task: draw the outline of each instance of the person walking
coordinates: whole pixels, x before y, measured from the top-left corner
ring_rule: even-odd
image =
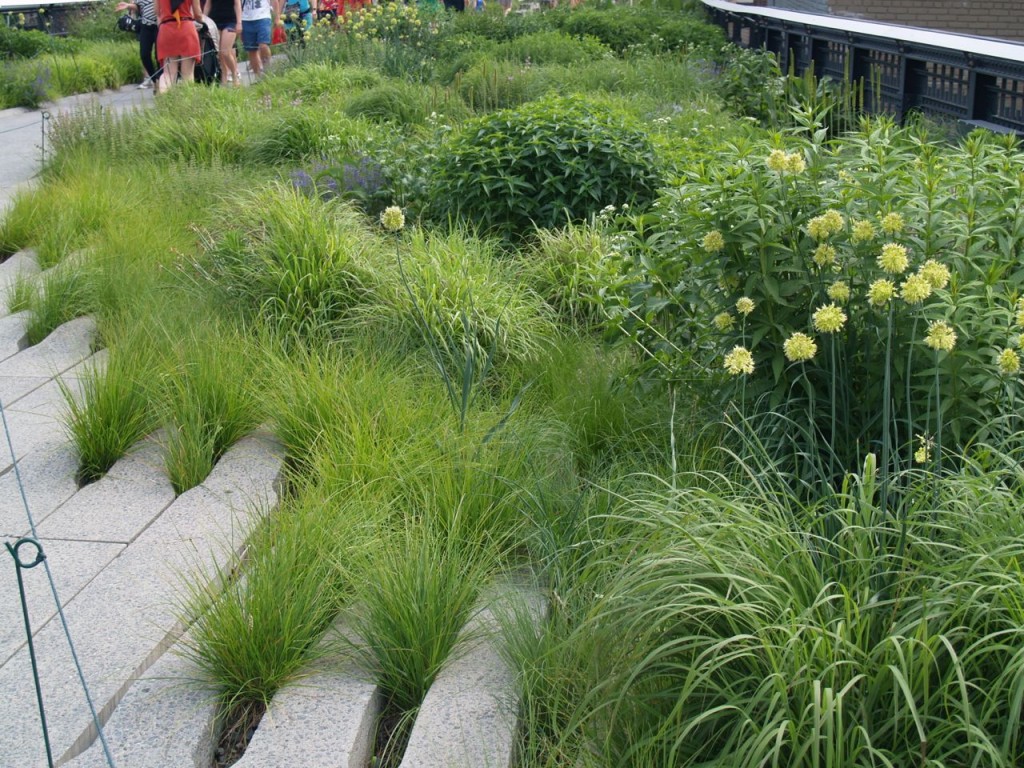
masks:
[[[273,27],[278,24],[279,16],[275,0],[241,0],[241,17],[242,27],[241,34],[243,47],[247,54],[251,71],[256,78],[261,77],[266,66],[270,61],[271,55],[270,46]]]
[[[220,60],[221,80],[222,85],[227,85],[233,82],[235,86],[241,86],[241,81],[237,66],[235,47],[236,37],[242,26],[241,0],[204,0],[203,13],[215,23],[219,31],[218,55]]]
[[[137,2],[119,2],[116,7],[117,12],[127,10],[135,14],[139,20],[139,30],[138,34],[140,58],[146,77],[138,87],[144,89],[153,87],[159,81],[161,70],[154,57],[158,30],[158,21],[156,7],[156,0],[137,0]]]
[[[164,93],[177,82],[179,74],[184,82],[192,82],[194,78],[194,66],[201,56],[201,49],[195,24],[204,17],[198,0],[156,0],[159,25],[157,40],[157,58],[164,70],[157,86],[157,93]]]

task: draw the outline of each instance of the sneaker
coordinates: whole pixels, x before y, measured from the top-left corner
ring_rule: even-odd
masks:
[[[138,87],[139,90],[145,89],[149,89],[153,87],[153,83],[149,77],[146,77]]]

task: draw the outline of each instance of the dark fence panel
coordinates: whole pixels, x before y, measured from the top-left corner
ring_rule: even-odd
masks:
[[[764,48],[776,54],[783,69],[802,74],[812,66],[817,76],[864,82],[865,108],[873,112],[887,112],[901,119],[912,110],[994,130],[1024,134],[1024,44],[830,16],[751,6],[717,0],[702,0],[713,20],[724,28],[729,39],[743,46]]]

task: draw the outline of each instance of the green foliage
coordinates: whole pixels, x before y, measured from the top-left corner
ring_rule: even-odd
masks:
[[[345,113],[352,117],[363,117],[380,123],[393,123],[398,125],[421,124],[426,120],[432,110],[430,94],[421,87],[401,82],[389,82],[362,92],[356,95],[346,104]]]
[[[960,447],[993,431],[1014,427],[994,420],[1016,396],[1018,376],[996,362],[1001,350],[1014,347],[1019,333],[1015,316],[1024,273],[1011,253],[1024,235],[1021,216],[1006,217],[1006,201],[1022,198],[1017,144],[979,132],[956,148],[934,143],[910,129],[899,130],[884,120],[868,124],[865,131],[829,146],[821,143],[824,132],[788,142],[786,151],[761,143],[727,145],[704,165],[687,170],[682,184],[666,193],[656,233],[638,238],[639,248],[621,261],[628,278],[616,291],[619,325],[641,345],[660,378],[687,376],[696,350],[702,367],[723,372],[716,382],[720,394],[748,415],[758,409],[779,410],[788,426],[761,436],[799,464],[831,476],[858,464],[866,452],[881,447],[884,471],[909,464],[916,450],[946,439]],[[787,353],[784,344],[798,332],[814,338],[810,359]],[[930,335],[941,321],[958,337],[954,347],[939,346]],[[907,263],[886,264],[885,253],[904,254]],[[835,316],[838,327],[832,327],[822,313]]]
[[[480,57],[465,73],[455,77],[455,86],[462,98],[469,107],[479,113],[518,106],[540,95],[545,87],[539,71],[521,62]]]
[[[101,2],[93,3],[82,7],[68,19],[68,33],[70,37],[92,41],[130,41],[135,42],[132,36],[116,28],[116,20],[119,13],[115,9],[116,3],[112,0],[105,0]]]
[[[38,54],[29,59],[18,59],[0,62],[0,109],[19,106],[36,108],[44,101],[66,95],[117,88],[137,78],[141,70],[137,43],[120,40],[87,43],[67,51],[56,49]]]
[[[147,378],[152,372],[145,349],[112,349],[104,366],[91,366],[81,378],[81,394],[62,381],[61,388],[66,407],[65,428],[77,452],[79,461],[78,476],[81,483],[90,483],[102,477],[127,451],[147,434],[155,426],[151,404],[152,390]]]
[[[28,59],[51,53],[72,53],[80,47],[80,41],[70,38],[62,38],[50,35],[43,31],[18,29],[0,23],[0,59]]]
[[[1015,702],[1023,663],[1017,650],[1021,631],[1019,474],[947,478],[919,475],[911,483],[921,493],[906,512],[907,548],[897,554],[898,528],[878,505],[872,469],[820,506],[796,507],[787,492],[768,483],[763,490],[722,480],[712,489],[690,488],[626,500],[617,512],[628,526],[591,520],[599,550],[579,564],[579,552],[564,551],[578,562],[555,610],[561,615],[531,643],[518,643],[529,689],[528,711],[544,719],[526,729],[541,744],[535,765],[740,765],[833,766],[918,765],[923,758],[953,764],[1016,765],[1024,756],[1024,741]]]
[[[410,239],[407,254],[402,255],[402,280],[391,285],[386,307],[375,310],[397,344],[405,338],[414,349],[430,339],[448,349],[457,359],[446,359],[444,364],[455,364],[460,382],[464,355],[470,354],[479,362],[489,359],[496,365],[524,364],[544,349],[553,334],[553,327],[538,296],[512,280],[509,264],[497,258],[495,243],[478,239],[459,231],[443,234],[428,234],[415,229]]]
[[[521,235],[535,226],[550,227],[583,219],[607,205],[630,204],[641,208],[651,202],[658,179],[658,168],[652,149],[643,132],[623,115],[596,101],[552,96],[514,110],[503,110],[467,123],[451,137],[435,165],[431,196],[434,217],[443,220],[452,217],[466,218],[485,230],[508,236]]]
[[[596,38],[620,55],[632,49],[645,49],[655,52],[702,49],[717,50],[724,44],[724,36],[721,29],[697,18],[683,16],[670,11],[660,11],[648,8],[630,8],[615,7],[607,9],[582,8],[570,13],[562,13],[555,17],[559,28],[572,36]]]
[[[172,375],[168,376],[161,397],[165,407],[166,436],[165,441],[165,466],[175,492],[180,494],[202,482],[226,450],[239,439],[257,426],[260,416],[259,408],[252,389],[251,365],[245,356],[245,348],[227,332],[214,338],[212,329],[205,329],[210,336],[183,340],[173,352],[177,356]]]
[[[596,329],[604,319],[599,294],[610,276],[603,274],[609,265],[608,253],[610,246],[606,243],[603,229],[589,224],[570,224],[558,230],[538,230],[535,245],[523,254],[522,265],[531,285],[558,314],[561,321],[569,327],[583,331]]]
[[[226,299],[250,318],[257,318],[284,333],[310,334],[334,329],[365,301],[376,282],[384,277],[379,261],[379,244],[366,230],[354,210],[340,201],[308,196],[281,184],[248,195],[241,209],[232,208],[218,237],[207,236],[210,278]]]
[[[575,37],[556,30],[548,30],[521,36],[497,46],[493,49],[495,58],[505,58],[522,63],[529,63],[534,65],[579,63],[610,56],[610,49],[597,39],[592,37]]]
[[[730,44],[723,47],[720,52],[722,62],[715,78],[715,90],[729,108],[739,115],[752,117],[764,122],[777,115],[783,104],[784,78],[774,54],[763,50],[744,48]]]
[[[184,653],[194,661],[206,680],[214,685],[223,711],[257,702],[266,705],[283,684],[300,676],[305,666],[331,650],[319,640],[352,591],[353,576],[350,564],[373,530],[364,508],[330,495],[315,486],[304,486],[294,498],[283,499],[276,513],[256,528],[249,540],[245,557],[233,556],[212,584],[198,578],[188,584],[181,611],[193,630],[188,633]]]
[[[75,318],[88,314],[93,308],[94,287],[89,269],[80,264],[63,266],[45,274],[36,286],[36,290],[29,293],[27,306],[30,316],[26,329],[27,338],[30,345],[38,344],[59,326]]]

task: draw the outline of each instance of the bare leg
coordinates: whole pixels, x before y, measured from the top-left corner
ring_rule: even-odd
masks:
[[[259,54],[262,61],[263,68],[270,64],[271,57],[271,51],[269,45],[265,44],[260,44],[259,49]]]
[[[235,55],[234,46],[236,34],[233,30],[222,30],[220,35],[219,52],[219,56],[221,67],[221,75],[222,83],[225,84],[232,80],[238,81],[237,61]]]
[[[171,88],[177,79],[180,59],[176,57],[167,57],[163,63],[163,72],[157,87],[159,93],[164,93]]]
[[[258,50],[247,51],[250,66],[250,70],[253,76],[257,78],[261,76],[263,67],[262,64],[262,59]]]
[[[194,70],[196,62],[194,58],[189,57],[181,59],[181,71],[182,81],[190,83],[194,81]]]

